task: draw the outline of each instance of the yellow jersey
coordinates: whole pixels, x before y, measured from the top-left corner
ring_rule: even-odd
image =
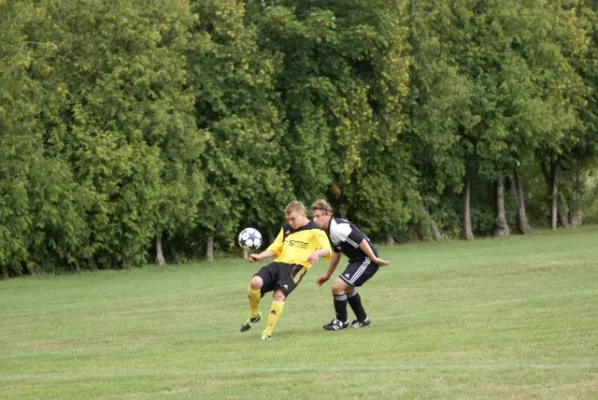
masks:
[[[304,266],[307,271],[312,265],[308,261],[309,255],[313,252],[320,249],[327,249],[331,252],[330,242],[325,232],[316,224],[311,220],[305,225],[295,230],[293,230],[289,224],[285,224],[282,228],[274,241],[268,248],[278,256],[274,261],[290,264],[298,264]],[[324,259],[330,260],[330,252]]]

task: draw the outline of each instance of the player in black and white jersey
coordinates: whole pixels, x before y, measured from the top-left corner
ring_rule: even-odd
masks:
[[[311,207],[313,221],[325,231],[331,243],[333,251],[326,273],[315,280],[320,287],[329,279],[339,263],[342,253],[347,257],[349,262],[346,268],[332,285],[332,291],[336,316],[330,323],[323,325],[324,329],[333,331],[349,327],[347,308],[347,302],[355,314],[356,320],[352,321],[351,326],[357,328],[366,326],[371,324],[371,320],[367,316],[356,288],[361,286],[375,274],[380,266],[387,266],[389,262],[379,258],[377,250],[368,237],[351,222],[345,219],[334,217],[332,208],[326,200],[318,200]]]

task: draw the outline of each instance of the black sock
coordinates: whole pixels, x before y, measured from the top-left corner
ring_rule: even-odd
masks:
[[[334,295],[334,306],[336,315],[336,319],[341,320],[339,321],[345,322],[348,320],[347,307],[347,296],[348,295],[345,294],[341,295]]]
[[[355,314],[358,321],[362,321],[366,319],[367,315],[362,304],[360,296],[357,292],[357,290],[353,290],[353,292],[347,294],[347,300],[350,306]]]

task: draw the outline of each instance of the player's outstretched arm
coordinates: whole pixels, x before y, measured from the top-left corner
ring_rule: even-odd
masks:
[[[366,239],[363,239],[360,244],[359,247],[368,257],[372,262],[379,266],[384,266],[389,265],[389,262],[380,258],[376,256],[371,248],[371,247]]]
[[[328,281],[338,264],[341,257],[340,253],[334,252],[332,252],[332,253],[327,270],[324,275],[319,276],[316,280],[316,284],[317,282],[318,286],[322,286],[326,281]]]
[[[380,267],[389,265],[390,263],[389,261],[376,257],[371,261],[373,262]]]
[[[323,248],[325,249],[320,249],[313,252],[309,255],[308,260],[309,264],[314,264],[321,257],[325,257],[330,255],[331,251],[329,249]]]
[[[258,254],[254,253],[249,256],[249,262],[253,263],[254,262],[261,260],[261,259],[270,257],[275,255],[276,254],[274,251],[267,249]]]

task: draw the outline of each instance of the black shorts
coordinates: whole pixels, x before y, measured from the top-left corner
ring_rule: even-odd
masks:
[[[286,297],[296,288],[301,281],[307,270],[304,266],[297,264],[289,264],[277,262],[273,262],[261,268],[254,276],[262,277],[263,283],[261,290],[262,297],[266,293],[280,288],[282,290]]]
[[[356,260],[350,262],[343,273],[341,273],[339,277],[348,284],[354,287],[362,286],[365,282],[369,280],[379,269],[378,265],[372,263],[368,257]]]

